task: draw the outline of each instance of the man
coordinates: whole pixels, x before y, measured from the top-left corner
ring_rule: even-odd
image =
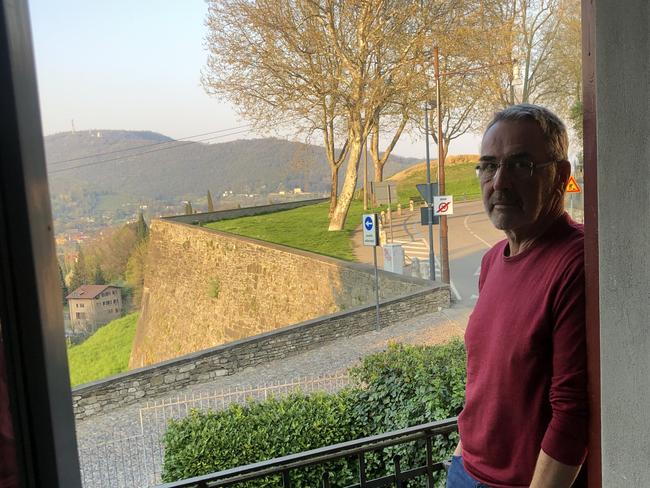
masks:
[[[524,104],[510,107],[496,114],[484,133],[477,169],[485,210],[494,226],[504,231],[506,239],[493,247],[483,258],[479,280],[479,298],[466,330],[467,366],[466,404],[459,418],[460,440],[449,471],[447,486],[451,488],[477,487],[510,488],[563,488],[572,486],[586,455],[587,433],[587,411],[583,231],[564,211],[564,193],[570,173],[567,130],[558,117],[543,107]]]

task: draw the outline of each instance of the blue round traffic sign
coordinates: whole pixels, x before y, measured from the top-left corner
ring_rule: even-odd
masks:
[[[372,230],[373,226],[373,219],[369,216],[367,216],[364,221],[364,225],[365,227],[368,231]]]

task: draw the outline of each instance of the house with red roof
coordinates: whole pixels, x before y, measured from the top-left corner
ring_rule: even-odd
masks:
[[[67,296],[72,331],[76,334],[90,334],[97,330],[98,328],[115,319],[121,317],[123,307],[120,287],[113,285],[82,285]]]

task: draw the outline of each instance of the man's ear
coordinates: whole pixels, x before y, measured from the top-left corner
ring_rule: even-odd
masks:
[[[558,188],[563,191],[567,184],[571,174],[571,165],[569,161],[565,160],[560,160],[557,164],[557,172],[556,176],[558,184]]]

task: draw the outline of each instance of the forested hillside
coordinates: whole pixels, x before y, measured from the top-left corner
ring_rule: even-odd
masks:
[[[109,130],[94,130],[53,134],[44,138],[55,217],[61,223],[88,218],[109,220],[113,223],[134,216],[139,205],[145,204],[159,209],[176,205],[180,211],[180,201],[204,199],[208,188],[216,198],[225,191],[231,191],[235,194],[263,194],[300,188],[305,192],[327,192],[329,188],[329,172],[324,148],[275,138],[240,140],[215,144],[174,140],[158,133]],[[394,156],[388,164],[388,175],[413,164],[416,159]]]

